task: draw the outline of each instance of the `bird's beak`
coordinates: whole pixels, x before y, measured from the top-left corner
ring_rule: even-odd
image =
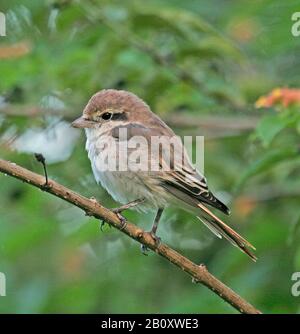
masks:
[[[71,125],[72,127],[77,128],[91,128],[95,127],[96,122],[92,121],[87,119],[82,116],[72,122]]]

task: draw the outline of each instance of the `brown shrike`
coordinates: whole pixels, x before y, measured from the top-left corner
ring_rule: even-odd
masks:
[[[124,208],[134,207],[139,210],[146,211],[153,208],[157,212],[151,232],[152,237],[158,242],[156,232],[161,215],[165,207],[170,204],[174,204],[192,212],[213,232],[219,237],[224,237],[256,261],[255,255],[250,252],[249,248],[255,249],[251,244],[237,233],[209,210],[208,206],[218,209],[228,215],[230,210],[219,200],[212,193],[208,188],[206,180],[191,164],[181,140],[174,133],[158,116],[153,113],[145,102],[130,92],[108,89],[99,92],[92,96],[84,110],[82,116],[73,122],[72,126],[85,129],[87,139],[86,147],[96,181],[104,187],[114,199],[122,204]],[[161,145],[161,138],[168,142],[173,145]]]

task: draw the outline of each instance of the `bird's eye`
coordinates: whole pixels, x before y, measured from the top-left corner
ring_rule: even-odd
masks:
[[[103,114],[101,115],[103,116],[101,116],[103,120],[107,120],[111,119],[112,115],[112,113],[107,112]]]

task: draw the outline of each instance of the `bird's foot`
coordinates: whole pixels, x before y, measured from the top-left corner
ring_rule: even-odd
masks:
[[[150,231],[149,233],[154,241],[155,243],[155,245],[156,247],[160,245],[161,241],[161,238],[156,235],[153,231]]]
[[[122,212],[126,210],[134,207],[140,204],[146,200],[143,197],[142,199],[138,199],[121,206],[117,208],[111,210],[117,215],[117,216],[121,222],[121,230],[122,230],[126,227],[127,221],[125,217],[121,215]]]
[[[119,212],[115,209],[111,210],[116,214],[121,223],[121,229],[119,230],[123,230],[126,227],[127,223],[127,221],[125,217],[120,214],[120,212]]]
[[[126,218],[120,214],[122,212],[128,209],[136,206],[144,202],[146,198],[142,198],[128,203],[117,208],[112,209],[112,213],[113,211],[117,216],[119,219],[121,223],[121,230],[125,228],[127,223]],[[103,220],[102,219],[100,226],[101,231],[103,232],[103,227],[104,229],[105,224],[108,224]],[[95,197],[91,197],[90,200],[96,204],[99,204],[96,198]],[[111,227],[109,224],[108,225]]]
[[[149,231],[151,232],[145,232],[149,234],[150,234],[150,235],[154,241],[155,242],[155,246],[157,247],[159,246],[161,242],[161,238],[156,235],[153,231]],[[147,253],[149,252],[149,248],[143,244],[141,246],[141,250],[142,254],[146,256],[148,255]]]
[[[121,215],[120,213],[116,212],[113,211],[115,210],[112,210],[117,216],[121,223],[121,230],[122,230],[126,227],[127,223],[126,218]],[[105,226],[106,225],[108,225],[111,229],[111,225],[106,222],[103,219],[100,223],[100,229],[102,233]]]

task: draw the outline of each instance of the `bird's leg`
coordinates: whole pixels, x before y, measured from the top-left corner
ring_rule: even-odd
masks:
[[[141,198],[143,199],[138,199],[130,202],[126,204],[112,210],[113,212],[117,214],[122,212],[123,211],[136,206],[144,202],[145,200],[145,198]]]
[[[149,232],[151,236],[154,240],[156,244],[156,245],[160,245],[159,244],[161,240],[156,234],[159,222],[163,212],[164,208],[159,208],[157,212],[154,220],[153,225],[150,232]],[[142,243],[141,247],[141,250],[144,255],[147,255],[148,248],[144,245]]]
[[[165,208],[159,208],[155,217],[152,228],[150,232],[150,233],[152,237],[155,241],[159,241],[160,239],[156,234],[159,222],[164,209]]]
[[[122,224],[121,229],[125,228],[126,224],[126,219],[125,217],[121,215],[121,212],[130,208],[132,208],[140,204],[145,201],[145,198],[141,198],[130,202],[126,204],[112,210],[118,217]]]
[[[123,229],[126,225],[126,218],[121,215],[121,212],[125,210],[133,207],[145,201],[145,200],[143,197],[142,199],[138,199],[134,201],[128,203],[117,208],[112,209],[111,211],[115,213],[121,222],[122,226],[121,229]],[[103,232],[103,228],[107,223],[103,220],[102,219],[100,226],[101,231]],[[95,197],[91,197],[90,200],[96,203],[98,203],[97,199]],[[111,227],[109,224],[108,225]]]

